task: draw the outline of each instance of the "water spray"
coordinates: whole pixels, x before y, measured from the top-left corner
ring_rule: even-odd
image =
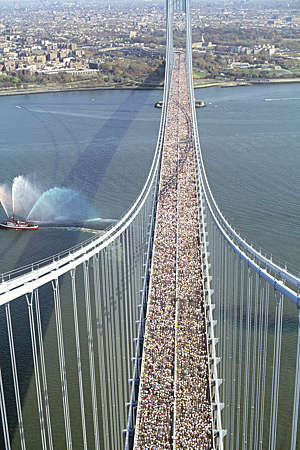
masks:
[[[32,221],[49,225],[62,226],[70,226],[70,225],[83,227],[91,221],[95,223],[98,229],[99,224],[103,224],[103,219],[99,218],[97,211],[83,194],[70,188],[62,187],[54,187],[43,191],[21,174],[13,178],[11,187],[4,185],[0,185],[0,202],[8,218],[12,216],[22,217],[22,220]]]
[[[3,202],[0,200],[0,204],[3,208],[3,209],[5,212],[8,218],[9,216],[7,210]]]

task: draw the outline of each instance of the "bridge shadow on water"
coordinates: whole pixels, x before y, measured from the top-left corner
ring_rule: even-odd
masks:
[[[112,159],[118,149],[119,144],[139,112],[146,103],[151,93],[151,86],[162,72],[164,62],[157,70],[151,73],[139,88],[149,89],[149,93],[139,97],[135,95],[136,88],[127,96],[124,101],[98,131],[89,145],[79,155],[77,160],[70,169],[62,185],[76,189],[81,191],[87,189],[91,200],[96,196],[101,181],[105,175]],[[27,396],[29,387],[33,382],[33,362],[31,350],[30,331],[26,299],[21,298],[13,302],[11,308],[13,323],[13,327],[21,402],[23,406]],[[3,372],[3,380],[5,387],[5,397],[11,438],[14,437],[14,448],[19,448],[18,427],[18,422],[14,397],[13,377],[10,363],[9,346],[5,313],[5,308],[0,308],[0,315],[2,326],[1,338],[2,344],[0,350],[1,367]],[[50,322],[54,323],[53,314],[54,310],[53,295],[51,284],[41,288],[42,296],[40,300],[43,336],[45,336]],[[35,235],[30,235],[17,262],[16,267],[33,262],[26,260],[35,241]],[[134,112],[127,120],[122,120],[122,124],[118,123],[118,114],[125,109],[125,103],[127,108],[132,104]],[[36,444],[31,443],[29,447],[33,450],[41,448],[38,419],[36,418],[36,423],[33,427],[36,438]],[[101,328],[105,326],[104,322],[110,320],[111,315],[108,311],[104,314]],[[105,148],[103,142],[112,137],[114,138],[109,148]],[[4,448],[4,440],[1,428],[0,433],[0,448]],[[59,146],[55,143],[56,161],[59,161]],[[32,396],[34,403],[31,408],[37,410],[36,396]],[[77,245],[77,236],[74,232],[74,239],[71,245]],[[122,298],[123,292],[119,290],[116,297]],[[115,301],[111,300],[112,308],[117,308]],[[72,311],[64,312],[68,316],[72,316]],[[142,250],[138,248],[137,253],[138,257]],[[67,302],[71,306],[71,297]],[[55,388],[60,392],[60,385]],[[54,365],[58,371],[57,361]],[[56,142],[52,129],[51,134]],[[83,294],[80,300],[84,302]],[[63,423],[62,411],[60,415]],[[70,287],[70,278],[67,283]],[[49,372],[53,372],[51,366]],[[85,170],[88,165],[89,171]],[[29,419],[24,417],[25,422]],[[71,292],[69,287],[69,297]],[[69,333],[64,330],[64,334]],[[74,372],[78,370],[74,367]]]

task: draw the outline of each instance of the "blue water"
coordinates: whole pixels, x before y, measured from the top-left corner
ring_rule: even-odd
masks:
[[[300,238],[300,129],[299,125],[300,111],[300,84],[271,85],[249,86],[234,88],[212,88],[197,90],[196,97],[207,101],[207,107],[198,110],[199,132],[208,174],[216,199],[227,217],[250,241],[267,250],[297,274],[300,270],[300,256],[298,243]]]
[[[234,88],[210,88],[197,91],[196,98],[207,101],[207,107],[197,110],[201,144],[210,183],[218,203],[229,220],[249,241],[266,250],[277,260],[298,275],[300,271],[300,254],[299,250],[300,228],[300,131],[299,123],[300,113],[300,83],[286,85],[271,85],[249,86]],[[277,441],[277,449],[287,449],[290,444],[297,334],[297,308],[290,302],[284,301],[278,424]],[[265,408],[264,417],[264,449],[268,449],[268,442],[274,331],[274,298],[270,303],[266,384]],[[300,448],[299,438],[296,448]]]
[[[152,159],[158,128],[160,112],[152,106],[162,95],[161,91],[89,91],[84,92],[26,95],[0,98],[0,184],[10,184],[15,176],[22,175],[43,193],[55,188],[71,189],[89,202],[88,208],[92,216],[108,220],[120,217],[136,197],[144,181]],[[249,240],[266,249],[296,272],[300,269],[300,255],[295,244],[300,239],[300,155],[300,130],[299,126],[300,106],[300,84],[249,86],[234,88],[210,88],[196,90],[196,97],[207,101],[207,108],[198,109],[200,138],[209,176],[216,198],[227,217]],[[41,229],[39,233],[29,236],[0,232],[0,272],[46,256],[71,245],[77,240],[87,239],[87,232],[59,230],[57,235],[50,229]],[[64,211],[51,212],[51,219],[68,218],[72,206],[66,204]],[[53,232],[57,238],[53,245],[44,246],[39,250],[40,243],[48,240],[52,240]],[[41,210],[42,206],[40,202],[37,212],[43,219],[45,212]],[[77,201],[76,211],[80,213]]]
[[[163,96],[160,91],[91,91],[81,92],[5,97],[0,97],[0,185],[11,183],[15,176],[22,175],[42,193],[59,198],[60,194],[78,193],[77,199],[86,199],[90,208],[86,213],[108,221],[120,217],[130,206],[138,194],[148,172],[153,155],[158,129],[160,112],[152,106]],[[223,89],[213,88],[198,90],[195,97],[207,101],[207,107],[198,110],[199,131],[209,179],[218,202],[225,214],[237,229],[251,241],[266,249],[296,272],[300,269],[299,241],[300,235],[300,130],[299,126],[300,108],[300,84],[270,86],[266,85]],[[71,219],[68,227],[58,228],[54,226],[42,228],[36,233],[0,232],[0,272],[11,269],[61,251],[70,246],[89,237],[91,232],[72,227]],[[280,398],[280,407],[278,448],[284,448],[289,431],[290,408],[286,401],[292,394],[295,350],[296,308],[285,308],[282,350],[282,379],[283,393]],[[273,329],[270,325],[268,364],[268,376],[271,372]],[[54,209],[53,219],[62,218],[69,208],[67,200],[63,210]],[[37,210],[44,204],[41,196],[36,205],[36,212],[41,218],[42,212]],[[52,209],[52,198],[45,210]],[[76,210],[81,209],[81,202],[76,202]]]
[[[155,102],[161,99],[162,91],[90,91],[82,92],[24,95],[0,98],[0,185],[7,184],[10,188],[14,177],[21,175],[42,194],[31,212],[32,219],[58,223],[62,221],[71,227],[57,229],[52,227],[41,228],[38,233],[20,234],[0,232],[0,273],[61,251],[90,236],[89,232],[71,228],[73,222],[78,223],[85,215],[87,219],[99,218],[98,225],[102,228],[121,216],[130,206],[138,194],[146,178],[153,157],[159,125],[160,111],[154,108]],[[0,218],[5,219],[4,211],[0,207]],[[21,196],[22,187],[17,193]]]

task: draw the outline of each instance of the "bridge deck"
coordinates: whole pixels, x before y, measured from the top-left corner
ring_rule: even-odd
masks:
[[[171,84],[161,172],[152,265],[140,388],[134,449],[157,448],[173,448],[205,449],[212,448],[212,422],[208,376],[206,325],[203,298],[203,286],[201,269],[198,214],[194,149],[192,143],[190,110],[186,72],[183,56],[176,54]]]

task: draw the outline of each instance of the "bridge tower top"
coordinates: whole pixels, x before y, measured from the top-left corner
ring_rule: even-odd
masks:
[[[186,12],[186,0],[175,0],[173,1],[174,7],[174,11],[181,11]]]

